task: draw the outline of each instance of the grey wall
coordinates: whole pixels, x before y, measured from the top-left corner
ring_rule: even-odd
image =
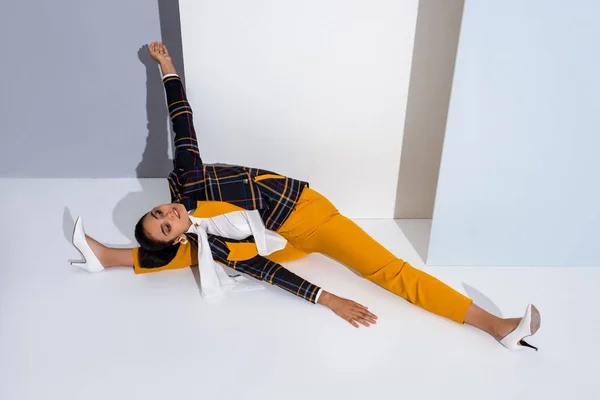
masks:
[[[168,174],[171,164],[168,158],[169,133],[163,92],[158,69],[141,46],[155,40],[162,40],[168,45],[179,71],[183,75],[178,1],[108,0],[52,0],[2,2],[0,13],[0,36],[2,40],[2,60],[0,66],[3,82],[0,100],[1,135],[0,158],[0,177],[48,177],[52,178],[87,177],[162,177]]]
[[[419,5],[413,59],[398,181],[395,211],[395,218],[432,218],[450,97],[464,2],[464,0],[420,0]]]

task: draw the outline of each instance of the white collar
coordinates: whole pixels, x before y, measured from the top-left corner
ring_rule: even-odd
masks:
[[[263,285],[253,279],[251,280],[240,275],[234,276],[229,276],[221,265],[214,261],[208,240],[207,224],[202,224],[202,220],[211,219],[215,224],[227,223],[228,219],[208,218],[199,218],[192,216],[193,210],[189,215],[192,224],[186,233],[195,233],[198,237],[198,263],[200,275],[200,285],[203,298],[208,301],[215,300],[223,296],[225,290],[245,291],[250,290],[264,289]],[[248,225],[256,243],[258,254],[264,256],[284,248],[287,242],[284,238],[274,232],[267,230],[257,210],[248,211],[244,210],[226,214],[241,213]]]

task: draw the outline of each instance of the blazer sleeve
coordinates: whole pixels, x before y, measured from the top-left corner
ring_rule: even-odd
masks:
[[[169,114],[175,135],[174,144],[174,168],[181,171],[188,171],[202,166],[202,162],[199,151],[198,143],[193,123],[193,113],[180,78],[176,75],[164,76],[163,82],[165,90]]]
[[[214,260],[230,267],[237,271],[243,272],[259,280],[262,280],[279,287],[304,299],[315,304],[322,289],[288,270],[279,264],[259,255],[247,260],[239,261],[228,260],[229,250],[226,242],[232,240],[214,235],[208,235],[208,240],[210,245]]]

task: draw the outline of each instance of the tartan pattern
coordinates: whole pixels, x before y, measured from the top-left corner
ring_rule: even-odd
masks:
[[[179,76],[170,76],[163,79],[166,93],[169,113],[175,134],[174,169],[167,177],[172,201],[182,203],[188,211],[195,209],[197,201],[223,201],[250,210],[258,209],[267,229],[277,231],[287,219],[308,183],[285,177],[264,179],[257,182],[255,178],[261,175],[277,175],[272,172],[264,170],[239,166],[217,165],[209,165],[202,162],[193,122],[193,113]],[[212,253],[214,259],[236,270],[273,284],[314,303],[320,288],[287,270],[279,264],[260,256],[244,261],[227,261],[229,250],[225,242],[254,242],[253,238],[237,241],[212,235],[208,235]],[[197,248],[197,237],[189,234],[191,243]]]
[[[299,277],[279,264],[261,256],[257,256],[251,259],[242,261],[231,261],[227,259],[229,251],[225,242],[233,243],[238,242],[254,242],[253,238],[241,240],[234,240],[228,239],[214,235],[209,235],[209,242],[214,259],[219,262],[232,268],[237,271],[243,272],[257,279],[266,281],[313,303],[315,303],[316,296],[321,288]]]
[[[309,187],[308,183],[285,177],[280,179],[276,178],[265,179],[256,182],[256,183],[263,198],[267,204],[267,211],[263,217],[266,227],[271,230],[276,231],[282,226],[292,212],[299,199],[304,188]],[[253,175],[253,171],[257,171],[253,178],[260,175],[273,174],[272,172],[261,170],[251,170],[251,176]]]

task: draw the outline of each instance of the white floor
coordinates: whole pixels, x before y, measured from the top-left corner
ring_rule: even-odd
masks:
[[[220,304],[207,305],[201,301],[193,269],[136,276],[128,269],[112,270],[93,275],[69,265],[67,260],[80,258],[68,240],[75,215],[84,215],[88,232],[102,241],[125,246],[132,242],[133,224],[147,207],[168,199],[165,181],[109,180],[0,180],[0,198],[2,209],[0,268],[0,400],[48,399],[206,399],[490,399],[599,399],[600,391],[597,382],[600,355],[599,268],[427,268],[393,220],[364,220],[357,223],[397,254],[471,296],[485,308],[505,316],[520,316],[528,302],[534,302],[543,313],[542,329],[531,341],[541,350],[511,353],[482,333],[429,314],[362,279],[329,259],[315,254],[286,267],[333,292],[369,306],[381,318],[376,327],[355,329],[323,307],[315,306],[273,287],[259,292],[232,295]]]

